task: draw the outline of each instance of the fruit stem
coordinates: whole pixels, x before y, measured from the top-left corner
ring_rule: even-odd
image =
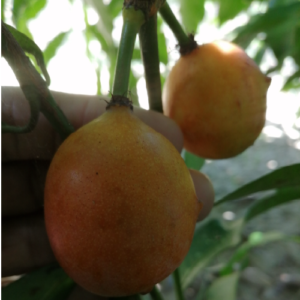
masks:
[[[157,13],[146,22],[146,23],[141,26],[139,33],[139,37],[142,57],[144,66],[146,83],[150,109],[160,112],[163,112],[162,105],[162,96],[160,75],[159,60],[158,44],[157,35]]]
[[[154,287],[150,293],[151,298],[154,300],[164,300],[163,296],[162,295],[156,286],[154,286]]]
[[[144,13],[140,10],[136,10],[131,6],[127,8],[123,8],[123,25],[121,39],[118,54],[113,87],[112,92],[113,95],[123,96],[127,96],[128,90],[130,71],[131,61],[133,53],[136,36],[141,26],[145,21],[145,17]]]
[[[172,31],[176,38],[179,44],[179,47],[182,48],[189,46],[191,42],[190,38],[187,35],[184,31],[182,27],[175,16],[167,2],[165,2],[163,6],[160,8],[159,12],[162,17],[164,20],[168,25]]]
[[[182,289],[180,275],[178,267],[172,274],[175,286],[176,295],[176,299],[179,300],[184,300],[184,297]]]

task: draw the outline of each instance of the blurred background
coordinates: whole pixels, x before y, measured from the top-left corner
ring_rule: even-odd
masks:
[[[244,0],[168,0],[170,6],[188,33],[193,33],[198,44],[207,43],[221,39],[237,42],[257,63],[263,72],[273,79],[268,92],[267,121],[262,133],[254,145],[235,158],[215,161],[206,160],[201,170],[212,179],[217,199],[245,184],[280,167],[300,162],[300,0],[262,0],[258,1]],[[47,68],[51,78],[50,89],[74,94],[109,95],[111,88],[122,24],[121,11],[123,0],[1,0],[2,20],[31,37],[44,53]],[[261,299],[300,299],[300,245],[290,242],[274,242],[253,249],[248,254],[249,266],[242,270],[236,296],[225,300],[238,299],[244,300]],[[292,235],[300,235],[300,208],[298,200],[269,211],[248,223],[245,229],[245,233],[277,231]],[[159,16],[158,21],[158,32],[161,78],[162,84],[179,56],[176,46],[176,41],[172,33]],[[130,84],[131,96],[134,104],[149,109],[143,68],[137,39],[133,57]],[[252,199],[247,199],[237,205],[235,202],[215,208],[210,218],[221,218],[227,225],[238,220],[239,215]],[[187,299],[207,299],[199,294],[200,282],[208,282],[212,280],[213,266],[219,263],[220,257],[216,259],[200,273],[198,280],[185,291]],[[1,85],[18,86],[18,82],[6,61],[2,57],[1,64]],[[170,288],[171,282],[167,280],[162,286],[163,292],[171,299],[175,299]]]

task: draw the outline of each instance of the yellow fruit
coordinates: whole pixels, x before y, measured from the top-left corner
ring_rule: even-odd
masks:
[[[47,231],[54,254],[65,271],[80,285],[91,292],[102,296],[115,297],[147,292],[157,283],[164,279],[180,265],[190,247],[197,217],[202,205],[197,201],[191,177],[179,153],[168,140],[135,117],[128,107],[120,106],[112,106],[106,113],[78,130],[67,138],[58,150],[51,164],[47,177],[45,191],[45,218]]]
[[[220,41],[199,46],[190,53],[181,57],[171,71],[164,86],[163,101],[164,113],[176,121],[182,129],[184,137],[184,145],[187,150],[199,156],[206,158],[218,159],[236,156],[252,145],[260,133],[265,123],[266,103],[266,95],[271,79],[265,76],[241,48],[229,42]]]

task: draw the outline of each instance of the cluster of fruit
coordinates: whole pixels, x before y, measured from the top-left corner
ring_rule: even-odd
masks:
[[[113,297],[149,292],[155,284],[161,281],[176,269],[181,263],[188,251],[193,237],[194,228],[202,206],[201,199],[197,199],[191,175],[179,153],[168,140],[142,122],[133,114],[129,102],[119,101],[121,97],[116,97],[106,113],[69,136],[58,150],[51,164],[47,177],[45,192],[45,217],[47,230],[53,250],[59,262],[66,272],[78,283],[88,290],[96,294]],[[164,88],[163,99],[164,113],[178,123],[184,135],[184,145],[187,150],[202,157],[216,159],[232,157],[239,154],[252,144],[260,133],[265,121],[266,103],[266,92],[271,80],[264,76],[252,60],[238,47],[227,42],[216,42],[199,46],[189,53],[182,56],[170,73]]]

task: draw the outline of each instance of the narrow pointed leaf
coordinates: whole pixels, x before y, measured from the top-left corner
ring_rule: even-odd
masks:
[[[254,203],[247,211],[245,216],[245,220],[248,221],[257,216],[273,208],[291,201],[296,200],[300,200],[300,184],[299,186],[289,187],[282,188],[278,190],[272,195],[266,197],[256,201]]]
[[[59,34],[53,39],[48,44],[45,50],[44,51],[44,57],[45,63],[47,66],[49,62],[56,54],[56,53],[60,46],[62,46],[66,39],[70,31],[66,31],[68,32],[63,32]]]
[[[220,3],[219,14],[219,18],[220,24],[222,24],[226,21],[234,18],[238,13],[247,8],[248,8],[251,2],[250,1],[238,0],[229,0],[223,1],[225,0],[219,0],[218,2]]]
[[[258,192],[285,187],[300,186],[300,164],[294,164],[289,166],[283,167],[264,176],[247,184],[235,191],[229,194],[220,200],[214,205],[218,205],[222,203],[240,198]]]
[[[187,1],[185,0],[181,0],[180,3],[180,11],[182,18],[183,24],[187,31],[195,33],[197,29],[197,27],[201,20],[203,19],[205,11],[204,6],[205,0],[191,0]]]

